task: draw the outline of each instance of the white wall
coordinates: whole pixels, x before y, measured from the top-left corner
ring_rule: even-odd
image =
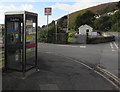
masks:
[[[79,34],[84,35],[86,35],[86,31],[87,29],[83,28],[79,28]],[[93,29],[91,28],[88,29],[89,31],[89,33],[87,34],[92,35],[92,33]]]

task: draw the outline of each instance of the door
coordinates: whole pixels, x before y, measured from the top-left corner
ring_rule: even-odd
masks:
[[[22,28],[21,30],[22,26],[22,23],[18,22],[9,22],[9,20],[6,24],[6,30],[7,28],[6,32],[7,30],[6,35],[6,54],[7,60],[6,65],[7,63],[7,68],[13,69],[17,70],[22,71],[22,30],[21,32]]]

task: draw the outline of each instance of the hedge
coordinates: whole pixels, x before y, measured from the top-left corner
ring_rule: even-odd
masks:
[[[88,37],[87,39],[87,43],[90,44],[103,43],[108,42],[115,41],[115,37],[114,36],[111,36],[107,37],[96,37],[92,38]]]

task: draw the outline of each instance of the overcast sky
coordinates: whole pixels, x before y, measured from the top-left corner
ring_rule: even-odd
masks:
[[[39,17],[38,15],[38,25],[40,26],[48,24],[46,22],[46,16],[44,14],[44,8],[48,7],[52,7],[52,14],[53,15],[49,16],[49,22],[52,22],[50,21],[55,20],[69,13],[77,11],[83,9],[93,6],[101,4],[111,2],[115,2],[120,0],[18,0],[20,1],[14,0],[0,0],[0,24],[4,24],[4,13],[7,11],[19,11],[24,10],[33,12],[38,13]]]

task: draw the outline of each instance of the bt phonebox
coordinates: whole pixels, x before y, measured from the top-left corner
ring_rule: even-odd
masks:
[[[35,67],[37,67],[37,14],[35,13],[25,11],[22,11],[18,12],[6,12],[5,15],[5,30],[6,28],[5,35],[5,68],[8,69],[20,71],[24,73],[29,70]]]

